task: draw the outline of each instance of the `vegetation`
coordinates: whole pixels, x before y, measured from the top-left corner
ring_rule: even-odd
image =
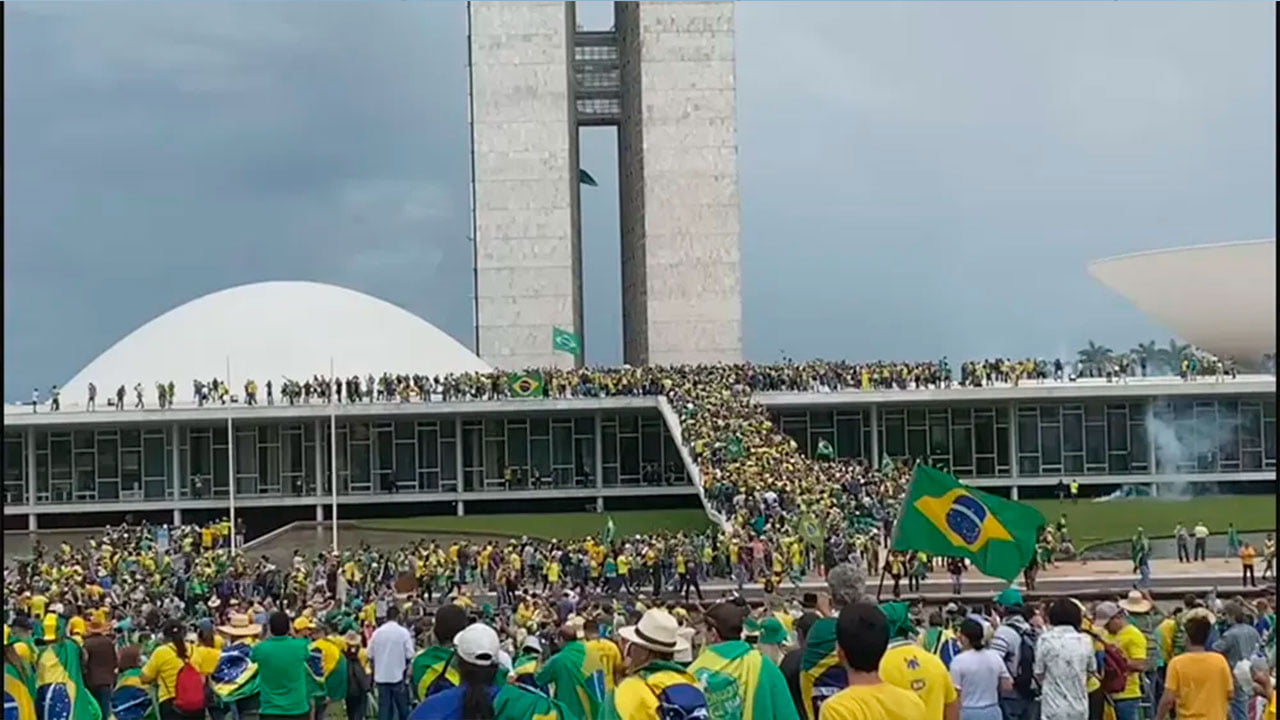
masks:
[[[487,535],[526,536],[543,539],[581,538],[602,533],[608,517],[612,517],[618,536],[662,530],[667,531],[703,531],[712,524],[702,509],[673,509],[654,511],[622,511],[603,514],[591,513],[544,513],[454,516],[427,516],[411,518],[361,520],[355,523],[357,528],[388,531],[483,534]]]
[[[1172,537],[1178,521],[1190,527],[1201,521],[1215,534],[1224,533],[1229,523],[1233,523],[1240,532],[1275,530],[1276,526],[1276,498],[1268,495],[1228,495],[1224,496],[1204,496],[1186,500],[1174,500],[1144,497],[1095,503],[1084,499],[1077,504],[1052,500],[1033,500],[1026,503],[1039,509],[1049,522],[1054,522],[1065,512],[1071,537],[1078,550],[1092,545],[1129,539],[1140,525],[1149,537]]]
[[[1134,367],[1146,366],[1148,375],[1176,375],[1180,373],[1182,360],[1191,355],[1199,355],[1198,351],[1190,345],[1181,343],[1171,338],[1166,346],[1161,347],[1153,340],[1139,344],[1126,352],[1117,352],[1105,345],[1098,344],[1090,340],[1087,346],[1076,352],[1081,376],[1102,376],[1125,360]],[[1207,364],[1202,363],[1201,367],[1208,372]]]

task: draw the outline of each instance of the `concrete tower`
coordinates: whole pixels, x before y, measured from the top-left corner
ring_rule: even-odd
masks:
[[[614,30],[577,31],[573,2],[469,2],[469,30],[477,339],[478,354],[495,367],[573,366],[574,357],[552,351],[552,328],[582,333],[581,234],[579,204],[578,128],[585,125],[618,127],[624,358],[630,364],[732,362],[741,359],[741,309],[739,259],[739,205],[737,181],[733,15],[732,2],[616,2]]]

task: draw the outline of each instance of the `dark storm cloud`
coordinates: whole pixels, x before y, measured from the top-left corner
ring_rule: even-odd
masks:
[[[925,358],[1003,353],[1068,354],[1090,337],[1117,346],[1165,334],[1086,276],[1087,260],[1132,250],[1274,234],[1274,4],[742,4],[737,5],[740,156],[747,353],[752,358],[828,356]],[[7,3],[5,7],[5,389],[10,399],[65,379],[122,335],[176,304],[228,286],[265,279],[311,279],[350,286],[402,305],[470,345],[472,339],[464,5],[460,3]],[[583,137],[583,163],[601,183],[584,191],[588,353],[591,361],[619,361],[616,147],[607,130]],[[581,14],[592,27],[608,25],[608,13],[594,6]]]

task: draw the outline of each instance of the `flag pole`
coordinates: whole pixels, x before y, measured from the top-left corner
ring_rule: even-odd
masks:
[[[331,487],[331,529],[333,553],[338,554],[338,494],[336,468],[337,450],[336,421],[336,396],[332,384],[335,380],[333,356],[330,360],[330,374],[328,379],[331,384],[328,390],[330,398],[330,465]]]

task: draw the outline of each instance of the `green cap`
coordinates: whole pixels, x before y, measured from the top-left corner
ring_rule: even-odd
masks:
[[[788,638],[788,633],[780,620],[775,617],[771,617],[764,620],[761,626],[760,634],[758,642],[764,644],[774,644],[781,645],[786,643]]]
[[[879,608],[885,616],[890,639],[909,637],[915,632],[910,619],[908,603],[895,601],[881,604]]]
[[[999,593],[994,599],[995,604],[1004,607],[1011,607],[1020,606],[1024,603],[1023,598],[1019,590],[1013,587],[1009,587]]]

